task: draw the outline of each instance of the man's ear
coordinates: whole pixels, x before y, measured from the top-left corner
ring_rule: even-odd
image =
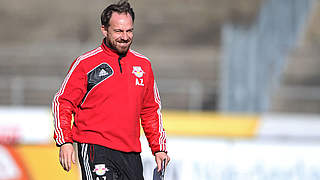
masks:
[[[104,36],[106,37],[108,32],[107,29],[107,27],[103,25],[101,27],[101,31]]]

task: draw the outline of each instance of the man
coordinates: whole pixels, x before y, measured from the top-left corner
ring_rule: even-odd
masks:
[[[105,38],[99,47],[80,56],[73,62],[63,83],[53,99],[54,131],[54,138],[60,149],[59,159],[62,166],[68,172],[71,168],[71,162],[75,163],[75,152],[71,143],[78,142],[78,154],[83,180],[110,179],[138,180],[143,179],[143,172],[140,154],[141,150],[140,137],[140,120],[152,152],[155,156],[155,160],[159,171],[164,160],[168,163],[170,159],[166,149],[166,135],[162,122],[160,98],[151,67],[150,61],[144,56],[130,49],[133,38],[133,32],[134,12],[127,1],[120,1],[119,3],[108,6],[101,14],[101,31]],[[72,116],[75,119],[71,129]]]

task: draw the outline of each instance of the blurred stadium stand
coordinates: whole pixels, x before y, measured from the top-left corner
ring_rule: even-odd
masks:
[[[131,1],[136,12],[134,49],[146,55],[151,59],[158,81],[164,108],[169,109],[188,109],[217,110],[219,100],[220,72],[221,53],[222,49],[221,36],[222,26],[227,23],[249,27],[257,18],[262,0],[244,0],[240,1],[224,0],[208,0],[196,2],[190,0],[176,1],[151,1]],[[76,57],[100,44],[101,40],[99,29],[99,14],[110,1],[50,1],[46,0],[42,1],[33,0],[19,2],[3,0],[0,7],[0,105],[17,105],[36,106],[41,105],[50,106],[52,98],[63,80],[71,63]],[[320,16],[320,8],[318,3],[314,8],[305,28],[303,38],[299,39],[298,46],[290,53],[287,64],[281,77],[279,86],[272,94],[270,111],[320,113],[320,75],[318,58],[320,54],[320,25],[318,20]]]

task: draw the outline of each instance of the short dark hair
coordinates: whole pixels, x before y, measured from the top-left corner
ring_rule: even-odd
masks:
[[[101,15],[101,24],[107,27],[109,27],[110,24],[109,23],[110,20],[113,12],[116,12],[120,14],[123,13],[129,13],[131,17],[133,22],[134,22],[135,16],[134,12],[129,3],[128,0],[121,0],[116,4],[112,4],[108,6],[108,7],[104,9]]]

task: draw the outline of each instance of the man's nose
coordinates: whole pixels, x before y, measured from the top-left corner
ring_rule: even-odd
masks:
[[[121,39],[124,40],[128,40],[129,38],[128,34],[126,33],[128,32],[124,32],[122,33],[121,34]]]

